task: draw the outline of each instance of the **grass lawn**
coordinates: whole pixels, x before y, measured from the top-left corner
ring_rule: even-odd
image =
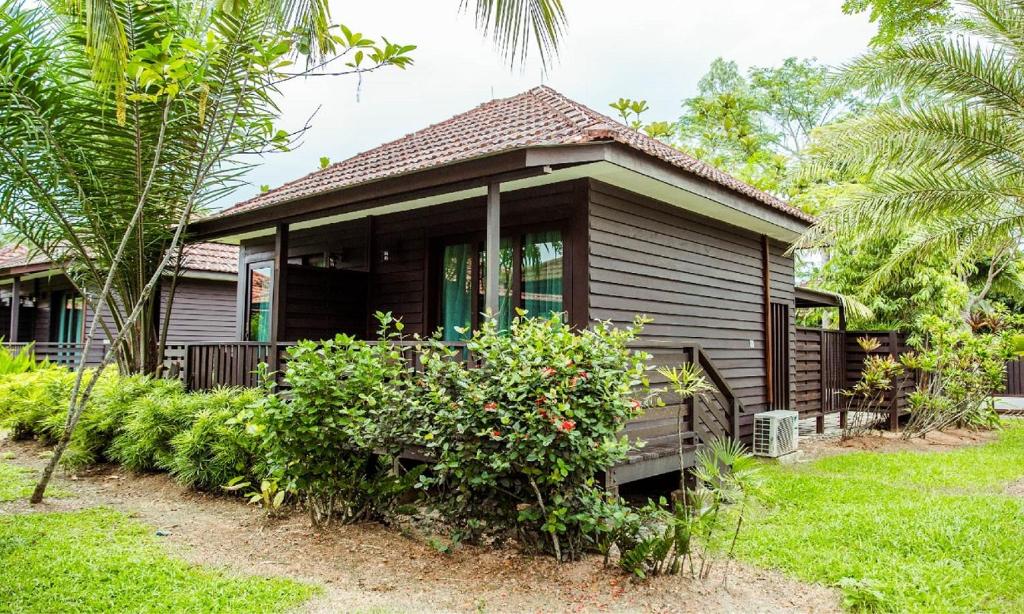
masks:
[[[0,502],[13,501],[19,499],[27,499],[31,494],[35,484],[34,480],[35,476],[31,470],[6,463],[0,460]]]
[[[233,576],[173,559],[165,554],[152,530],[118,512],[101,508],[67,513],[34,513],[0,516],[0,612],[279,612],[298,605],[316,592],[317,588],[288,580]]]
[[[1024,423],[1010,421],[995,443],[938,453],[851,453],[797,466],[769,466],[766,473],[773,504],[747,526],[737,556],[763,566],[779,568],[802,579],[842,587],[848,608],[887,611],[966,612],[987,611],[997,612],[1024,611],[1024,498],[1002,494],[1007,483],[1024,477]]]

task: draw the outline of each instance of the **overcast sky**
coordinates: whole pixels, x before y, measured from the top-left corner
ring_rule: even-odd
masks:
[[[282,128],[297,129],[317,107],[321,107],[302,145],[293,151],[269,156],[249,176],[250,185],[221,203],[225,206],[256,193],[260,184],[279,185],[316,169],[321,155],[335,162],[471,108],[494,97],[510,96],[543,82],[598,111],[611,113],[606,104],[622,96],[647,100],[651,108],[645,120],[676,119],[681,99],[694,94],[697,82],[713,59],[720,55],[741,65],[776,65],[789,56],[814,57],[828,64],[838,64],[863,50],[874,29],[864,16],[849,17],[840,12],[841,0],[564,0],[570,24],[557,64],[544,76],[537,61],[513,71],[473,26],[472,17],[458,13],[459,0],[390,0],[371,2],[331,2],[333,20],[373,38],[384,35],[394,42],[419,45],[413,56],[416,64],[407,70],[388,69],[364,77],[360,90],[353,77],[323,77],[289,82],[282,87]]]

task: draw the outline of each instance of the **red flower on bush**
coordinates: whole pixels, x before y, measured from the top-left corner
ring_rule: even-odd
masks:
[[[567,433],[573,431],[576,425],[575,421],[567,419],[563,420],[559,426],[559,430]]]
[[[484,409],[485,411],[489,411],[491,412],[496,411],[498,406],[496,402],[491,401],[484,404]]]
[[[501,437],[501,432],[498,430],[493,430],[491,434],[493,438],[498,439]]]
[[[542,395],[536,399],[536,405],[540,406],[541,405],[547,402],[547,399],[545,395]]]
[[[557,373],[555,369],[551,367],[544,367],[541,371],[542,376],[547,377],[552,377]]]
[[[630,404],[633,410],[635,411],[639,411],[642,407],[642,405],[640,401],[636,399],[630,399]]]

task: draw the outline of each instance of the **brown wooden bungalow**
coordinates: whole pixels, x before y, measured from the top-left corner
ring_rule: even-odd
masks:
[[[346,332],[370,338],[374,331],[373,312],[390,311],[404,320],[407,332],[427,334],[441,328],[448,340],[458,341],[457,325],[475,325],[485,308],[506,318],[519,305],[536,314],[560,311],[577,327],[605,319],[624,325],[640,312],[653,318],[640,343],[662,364],[698,361],[717,389],[690,408],[688,419],[695,445],[716,433],[749,438],[755,412],[792,406],[795,393],[794,263],[786,248],[813,222],[808,215],[704,163],[618,123],[543,86],[506,99],[494,101],[291,182],[191,225],[192,238],[240,245],[236,340],[189,355],[191,373],[224,378],[247,371],[244,365],[263,356],[275,361],[274,345]],[[630,426],[629,433],[649,442],[608,477],[609,486],[667,472],[674,467],[675,410],[654,410]]]
[[[44,256],[32,253],[23,246],[0,247],[0,335],[8,346],[17,349],[31,343],[37,357],[68,365],[76,365],[83,349],[83,337],[91,320],[84,300],[61,270]],[[235,305],[238,263],[238,247],[213,243],[197,243],[189,246],[184,255],[182,273],[176,285],[168,329],[168,344],[173,347],[192,342],[229,341],[236,339]],[[102,357],[103,347],[94,345],[85,361],[96,365]],[[168,299],[170,279],[162,283],[162,302]]]

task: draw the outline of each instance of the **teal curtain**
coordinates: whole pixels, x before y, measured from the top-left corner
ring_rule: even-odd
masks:
[[[513,279],[514,269],[513,265],[514,253],[514,247],[512,239],[503,239],[500,244],[499,253],[500,258],[499,265],[499,312],[497,316],[498,325],[500,330],[507,330],[510,326],[514,314],[513,303],[515,283]],[[479,286],[481,312],[486,304],[485,290],[486,282],[486,252],[481,248],[480,257],[480,272],[481,280]]]
[[[444,340],[451,341],[461,340],[469,337],[472,321],[472,259],[473,250],[471,244],[459,244],[445,247],[442,261],[441,316]],[[461,328],[465,331],[460,333],[456,328]]]
[[[58,317],[57,341],[64,343],[77,343],[81,342],[82,322],[82,298],[61,291],[57,303],[59,312]]]
[[[522,268],[522,304],[530,317],[549,317],[552,313],[564,313],[563,294],[563,243],[561,232],[556,230],[525,235],[523,245]]]
[[[273,272],[271,266],[261,266],[251,268],[248,282],[249,286],[248,290],[249,298],[248,327],[249,341],[266,342],[270,340],[271,306]]]

